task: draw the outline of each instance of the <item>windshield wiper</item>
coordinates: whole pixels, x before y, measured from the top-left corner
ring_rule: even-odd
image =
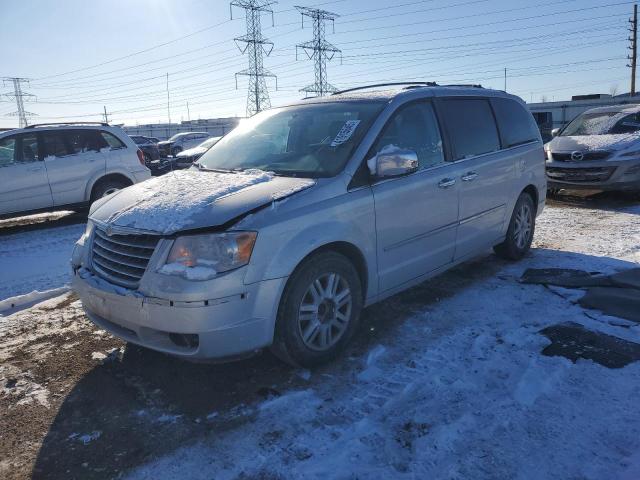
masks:
[[[230,170],[214,168],[208,168],[197,162],[192,165],[194,165],[201,171],[208,171],[220,173],[234,173]]]

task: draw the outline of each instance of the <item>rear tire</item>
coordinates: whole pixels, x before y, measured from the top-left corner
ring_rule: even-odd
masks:
[[[274,339],[271,350],[281,360],[294,366],[313,367],[327,362],[335,358],[347,345],[357,330],[363,303],[362,285],[357,270],[347,258],[335,252],[327,251],[317,254],[304,261],[293,273],[286,284],[278,310]]]
[[[105,196],[109,195],[132,184],[123,180],[113,179],[108,179],[106,180],[100,181],[93,187],[91,197],[91,203]]]
[[[504,242],[498,245],[494,246],[494,251],[499,257],[510,260],[519,260],[524,257],[530,248],[535,230],[535,208],[533,200],[530,194],[523,192],[518,199],[514,208]]]

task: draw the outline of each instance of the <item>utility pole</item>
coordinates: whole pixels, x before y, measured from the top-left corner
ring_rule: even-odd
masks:
[[[166,85],[167,101],[167,105],[168,121],[169,125],[171,122],[170,103],[169,84],[169,74],[167,71],[166,76]]]
[[[103,115],[104,119],[104,123],[109,123],[109,120],[107,110],[105,105],[104,108],[104,113]]]
[[[505,66],[504,71],[504,90],[506,93],[507,89],[507,69]]]
[[[236,89],[238,88],[238,75],[249,77],[246,115],[251,116],[263,110],[270,108],[270,100],[265,78],[270,76],[275,79],[277,91],[277,77],[269,71],[264,69],[263,62],[263,55],[269,56],[273,50],[274,44],[262,36],[261,27],[261,13],[271,13],[273,26],[274,24],[273,11],[270,7],[277,2],[270,0],[232,0],[230,4],[230,15],[233,20],[233,6],[245,9],[246,27],[247,34],[234,39],[242,54],[247,54],[249,62],[248,69],[235,73]]]
[[[629,19],[631,36],[628,39],[631,44],[628,48],[632,52],[628,59],[632,62],[626,66],[631,67],[631,86],[630,95],[633,97],[636,93],[636,75],[637,53],[637,41],[638,19],[637,12],[638,14],[637,4],[634,5],[633,19]]]
[[[190,123],[190,117],[189,104],[187,100],[186,102],[186,107],[188,116],[188,120]]]
[[[10,83],[13,85],[14,89],[13,93],[8,93],[4,94],[7,98],[16,100],[17,110],[6,115],[9,116],[18,116],[19,120],[19,127],[22,128],[28,126],[27,117],[32,116],[37,114],[25,111],[24,104],[25,99],[34,98],[36,96],[22,91],[22,84],[30,82],[27,78],[13,77],[5,77],[3,80],[3,85]]]
[[[330,21],[334,24],[335,19],[339,17],[337,14],[324,10],[298,6],[294,7],[302,14],[302,26],[304,29],[304,17],[306,16],[312,19],[313,23],[313,40],[300,44],[296,45],[296,60],[298,55],[298,48],[301,48],[307,55],[309,59],[313,59],[315,64],[315,83],[300,90],[301,92],[310,93],[314,93],[318,96],[323,96],[338,90],[328,82],[327,77],[326,63],[334,58],[337,53],[341,53],[341,50],[325,40],[325,22]]]

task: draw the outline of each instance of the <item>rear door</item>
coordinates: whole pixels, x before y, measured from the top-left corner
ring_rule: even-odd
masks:
[[[53,197],[53,202],[55,206],[85,202],[86,188],[90,180],[104,173],[105,169],[105,155],[101,150],[105,143],[98,134],[97,130],[83,129],[62,129],[41,132],[45,155],[45,160]]]
[[[415,151],[419,160],[419,170],[407,176],[380,180],[372,186],[375,204],[379,285],[381,293],[397,287],[453,261],[458,215],[458,183],[455,179],[456,166],[446,161],[439,123],[430,101],[417,101],[402,107],[391,117],[368,156],[370,158],[385,148],[395,146]]]
[[[438,104],[445,122],[454,160],[459,167],[460,222],[457,235],[455,259],[460,259],[479,252],[491,246],[498,241],[501,235],[515,174],[515,168],[513,159],[509,152],[502,151],[498,130],[491,105],[487,98],[452,97],[440,100]]]
[[[5,214],[37,209],[48,208],[52,206],[52,197],[44,164],[39,155],[38,140],[36,131],[9,136],[0,140],[0,214]]]

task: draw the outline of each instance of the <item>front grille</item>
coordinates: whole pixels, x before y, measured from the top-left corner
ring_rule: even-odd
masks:
[[[569,162],[586,161],[603,160],[608,158],[612,153],[608,151],[586,151],[584,152],[580,152],[583,156],[581,160],[574,160],[572,157],[573,152],[551,152],[552,159],[556,161]]]
[[[111,283],[124,287],[132,289],[138,288],[140,280],[145,271],[151,256],[160,238],[153,235],[123,234],[115,234],[109,235],[99,228],[95,228],[92,246],[92,264],[94,272],[99,276]]]
[[[547,175],[550,180],[556,180],[574,182],[599,182],[608,180],[612,175],[616,168],[612,167],[577,168],[565,168],[547,167]]]

